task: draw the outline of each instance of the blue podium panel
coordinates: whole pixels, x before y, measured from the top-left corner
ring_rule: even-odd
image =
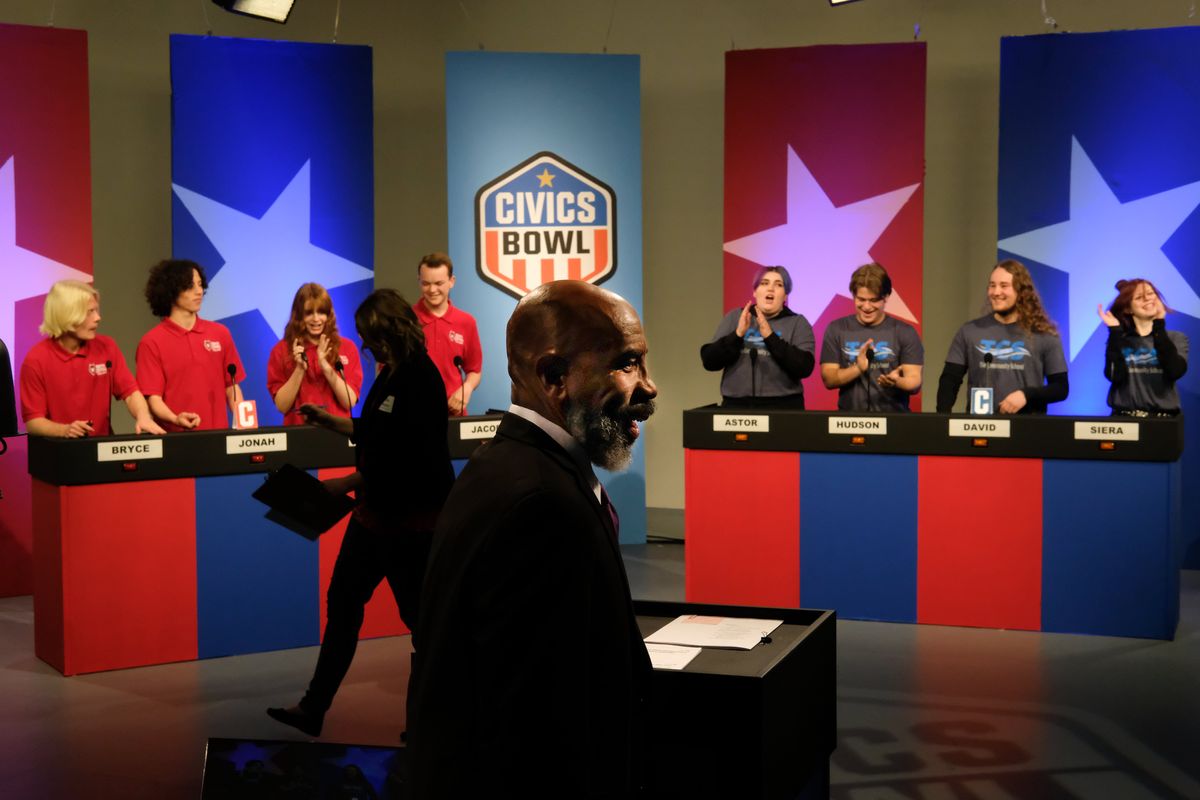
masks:
[[[1178,568],[1180,487],[1178,463],[1112,463],[1076,460],[1044,461],[1042,630],[1049,631],[1172,639],[1179,615],[1179,577]]]
[[[319,566],[318,545],[264,519],[265,507],[250,495],[264,481],[260,474],[196,478],[196,512],[198,657],[204,658],[313,645],[319,643]]]
[[[905,455],[805,453],[800,455],[800,599],[802,607],[835,609],[840,617],[909,622],[916,622],[918,457]]]

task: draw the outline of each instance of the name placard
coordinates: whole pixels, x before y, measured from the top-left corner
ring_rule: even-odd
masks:
[[[1105,421],[1101,422],[1074,422],[1074,436],[1075,440],[1134,441],[1139,441],[1139,423],[1133,422],[1116,422]]]
[[[828,420],[828,433],[833,434],[860,434],[887,435],[887,417],[852,417],[830,416]]]
[[[769,432],[769,415],[713,415],[713,432],[753,432],[764,433]]]
[[[159,438],[134,441],[112,442],[97,442],[97,461],[102,462],[139,460],[148,459],[163,459],[163,440]]]
[[[257,453],[287,450],[287,434],[280,432],[275,433],[261,433],[238,435],[231,435],[226,437],[226,454],[231,455],[246,453]]]
[[[979,420],[950,419],[948,423],[949,427],[948,434],[952,437],[961,437],[976,438],[981,437],[1010,438],[1010,421],[997,419]]]
[[[459,432],[460,440],[469,440],[488,439],[493,438],[499,424],[499,420],[484,420],[478,421],[463,422],[459,424]]]

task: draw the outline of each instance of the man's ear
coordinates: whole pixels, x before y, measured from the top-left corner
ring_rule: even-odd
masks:
[[[548,397],[557,400],[563,400],[566,395],[565,377],[568,370],[569,362],[563,356],[556,354],[545,354],[537,360],[535,367],[542,388]]]

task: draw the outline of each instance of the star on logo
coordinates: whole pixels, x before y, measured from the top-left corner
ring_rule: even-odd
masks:
[[[1200,317],[1200,298],[1161,248],[1200,203],[1200,181],[1123,203],[1115,195],[1077,140],[1072,136],[1069,220],[1000,240],[998,248],[1068,273],[1070,357],[1073,361],[1101,322],[1095,312],[1097,303],[1110,299],[1116,280],[1138,276],[1149,279],[1170,301],[1172,308],[1194,317]]]
[[[556,175],[549,173],[548,168],[544,168],[542,172],[536,176],[539,181],[539,188],[548,187],[553,188],[553,181]]]
[[[919,186],[915,184],[839,207],[835,206],[803,162],[789,145],[787,151],[787,221],[783,224],[725,243],[724,250],[762,265],[784,265],[794,277],[793,291],[789,296],[789,306],[814,324],[835,296],[850,298],[848,287],[850,276],[857,267],[874,260],[868,252]],[[917,321],[897,291],[892,293],[888,305],[888,312],[907,321]]]
[[[0,337],[14,352],[16,345],[14,340],[16,303],[21,300],[45,294],[56,281],[70,279],[91,282],[94,276],[18,246],[17,241],[15,190],[15,155],[0,166],[0,267],[3,271],[4,298],[6,305],[12,304],[6,313],[0,314]]]
[[[293,288],[306,281],[319,281],[326,289],[373,278],[372,270],[313,245],[310,241],[310,162],[306,162],[279,195],[260,220],[173,183],[176,194],[224,259],[224,265],[211,280],[204,301],[204,317],[219,320],[257,309],[273,331],[282,333],[289,319]]]

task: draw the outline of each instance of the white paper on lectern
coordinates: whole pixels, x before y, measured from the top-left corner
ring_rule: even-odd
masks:
[[[772,620],[719,617],[696,615],[682,615],[644,639],[647,643],[670,644],[700,647],[711,647],[749,650],[782,624],[782,620]]]
[[[653,669],[683,670],[703,649],[699,647],[689,647],[665,644],[648,644],[647,648]]]

